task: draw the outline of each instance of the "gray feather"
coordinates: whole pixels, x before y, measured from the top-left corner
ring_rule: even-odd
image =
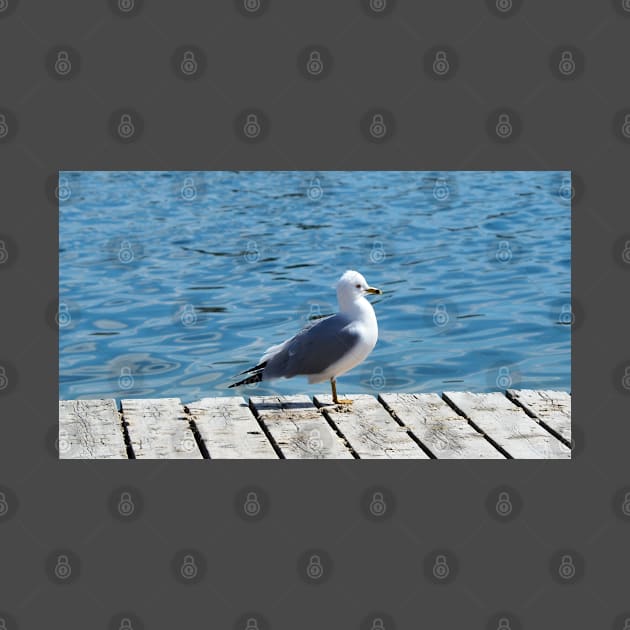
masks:
[[[299,375],[306,375],[319,374],[340,359],[358,343],[360,335],[350,319],[344,315],[339,313],[330,317],[321,320],[309,328],[305,328],[284,344],[281,350],[273,356],[268,358],[263,377],[268,378],[291,377]]]

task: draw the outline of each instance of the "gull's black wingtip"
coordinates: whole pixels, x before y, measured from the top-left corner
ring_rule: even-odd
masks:
[[[240,373],[238,374],[241,375],[253,372],[264,369],[267,365],[267,361],[265,361],[259,364]]]
[[[232,384],[227,387],[229,388],[233,388],[238,386],[245,385],[262,381],[263,379],[262,371],[261,371],[247,378]]]

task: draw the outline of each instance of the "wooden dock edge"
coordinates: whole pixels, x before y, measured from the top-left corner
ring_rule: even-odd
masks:
[[[376,396],[363,394],[352,395],[353,405],[334,405],[329,395],[253,396],[247,400],[239,396],[207,398],[184,405],[179,398],[145,399],[122,399],[118,405],[114,399],[77,400],[59,401],[59,459],[422,459],[571,459],[571,396],[566,392],[547,390],[508,390],[492,393],[448,392],[433,394],[380,393]]]

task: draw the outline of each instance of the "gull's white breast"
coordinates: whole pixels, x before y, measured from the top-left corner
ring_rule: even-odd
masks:
[[[357,306],[356,312],[346,313],[356,320],[352,325],[358,332],[359,339],[355,346],[347,353],[321,373],[308,376],[308,383],[318,383],[333,377],[338,377],[352,369],[365,360],[375,346],[378,338],[378,327],[376,317],[372,306],[365,298],[361,298]]]

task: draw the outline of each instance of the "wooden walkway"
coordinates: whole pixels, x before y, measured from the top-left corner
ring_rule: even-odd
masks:
[[[446,391],[443,395],[383,393],[376,397],[364,394],[351,396],[353,405],[333,405],[330,395],[317,395],[312,400],[306,395],[251,397],[248,404],[242,397],[208,398],[186,405],[176,398],[152,399],[123,399],[119,408],[113,399],[59,401],[59,455],[61,459],[456,459],[569,459],[571,451],[571,401],[569,393],[556,391],[508,390],[504,393],[478,394]]]

